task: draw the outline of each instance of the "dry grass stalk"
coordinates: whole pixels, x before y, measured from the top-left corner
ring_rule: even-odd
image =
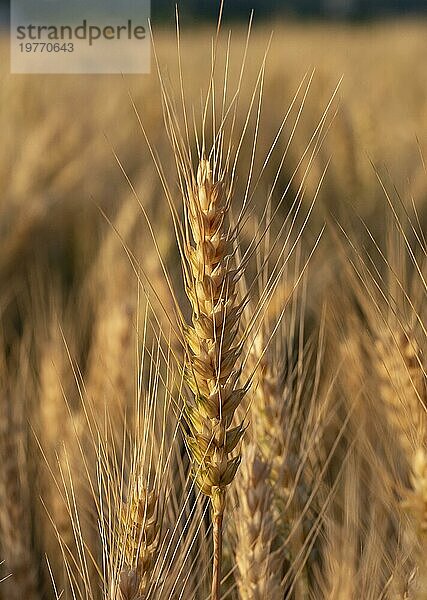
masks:
[[[242,305],[238,302],[236,290],[237,272],[230,267],[231,242],[228,238],[225,219],[229,208],[229,197],[223,181],[214,181],[209,160],[201,159],[196,179],[188,184],[186,203],[187,218],[192,240],[188,239],[185,249],[187,265],[184,269],[186,276],[186,291],[192,307],[192,324],[186,328],[185,334],[188,345],[188,362],[186,378],[193,395],[192,401],[186,405],[185,412],[190,431],[186,439],[194,465],[194,472],[197,484],[201,491],[210,498],[212,506],[214,553],[212,599],[217,600],[220,596],[222,530],[227,487],[235,477],[241,457],[232,455],[243,435],[243,424],[231,429],[233,416],[245,393],[245,389],[236,389],[239,373],[237,365],[241,350],[235,340],[238,333]]]

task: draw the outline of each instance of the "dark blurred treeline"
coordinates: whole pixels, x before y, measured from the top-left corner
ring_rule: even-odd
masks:
[[[289,15],[299,17],[312,17],[361,19],[387,15],[408,14],[419,12],[427,12],[427,0],[231,0],[225,1],[224,18],[236,18],[247,17],[253,8],[257,18],[268,18],[272,16]],[[178,0],[181,15],[188,17],[213,19],[217,18],[219,0]],[[153,19],[171,18],[174,14],[175,6],[175,0],[152,0],[152,13]]]
[[[224,19],[247,19],[253,8],[257,19],[285,16],[308,18],[312,17],[319,18],[366,19],[390,15],[401,15],[419,13],[427,13],[427,0],[225,0]],[[178,5],[180,14],[187,21],[204,19],[213,20],[217,19],[220,0],[151,0],[151,14],[154,21],[174,20],[176,3]],[[4,22],[8,17],[10,0],[0,0],[0,21]],[[123,7],[129,2],[131,3],[136,0],[124,0]]]

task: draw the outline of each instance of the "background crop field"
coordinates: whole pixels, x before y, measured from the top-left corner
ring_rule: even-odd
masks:
[[[290,303],[277,332],[287,340],[286,394],[292,397],[289,370],[309,383],[296,418],[276,414],[279,431],[300,426],[306,446],[281,448],[283,462],[295,451],[304,476],[291,471],[287,502],[275,510],[268,546],[275,561],[281,555],[279,596],[265,590],[259,595],[245,588],[242,532],[228,524],[224,551],[223,598],[427,598],[426,542],[416,520],[427,501],[426,478],[419,452],[426,442],[421,422],[407,424],[418,410],[425,420],[425,299],[427,200],[427,22],[420,19],[353,24],[256,22],[252,30],[237,112],[234,148],[242,130],[272,30],[273,35],[266,62],[253,173],[259,173],[282,121],[301,83],[298,98],[253,193],[253,210],[242,232],[243,248],[249,246],[269,196],[277,215],[270,227],[273,239],[297,195],[304,192],[295,229],[304,229],[277,297],[260,322],[282,313],[277,303]],[[158,437],[152,453],[159,457],[164,450],[160,438],[173,448],[172,501],[168,495],[166,525],[171,541],[157,546],[156,581],[166,582],[140,598],[208,598],[210,576],[209,511],[186,490],[191,478],[180,433],[175,431],[180,402],[165,383],[173,354],[181,352],[167,318],[175,309],[147,222],[147,217],[184,314],[188,315],[173,224],[156,162],[163,172],[180,215],[181,201],[174,155],[164,122],[164,106],[155,61],[150,76],[63,76],[9,75],[7,38],[0,42],[0,393],[0,562],[0,598],[7,600],[56,598],[91,598],[132,599],[110,583],[114,565],[105,566],[115,541],[105,533],[94,496],[104,468],[111,478],[110,499],[120,500],[113,478],[132,471],[123,440],[142,444],[137,428],[127,435],[127,412],[135,403],[135,391],[142,387],[147,398],[159,398],[162,387],[168,415],[162,419],[163,404],[154,402]],[[182,24],[181,47],[185,100],[197,123],[209,83],[213,28]],[[181,105],[175,32],[163,25],[153,30],[163,84]],[[229,71],[230,95],[237,83],[246,41],[247,26],[237,23],[231,26]],[[244,196],[253,146],[253,132],[244,140],[237,168],[234,194],[237,207]],[[306,177],[304,152],[332,97],[319,146]],[[228,35],[227,23],[220,33],[216,94],[221,95]],[[228,506],[232,521],[246,487],[240,481]],[[292,287],[325,224],[321,239],[293,296]],[[318,482],[294,505],[291,501],[304,482],[300,477]],[[417,358],[398,376],[407,355],[400,336]],[[412,514],[406,506],[417,492],[423,499]],[[257,111],[251,110],[248,131],[255,131]],[[136,370],[143,354],[147,356],[139,383]],[[280,262],[280,237],[270,256]],[[266,485],[275,495],[274,467]],[[306,225],[302,225],[313,198],[317,199]],[[137,116],[137,110],[154,155],[154,160]],[[329,161],[318,196],[316,190]],[[255,428],[249,445],[257,445]],[[246,467],[243,442],[242,478]],[[162,375],[153,377],[154,363]],[[304,528],[296,515],[304,515]]]

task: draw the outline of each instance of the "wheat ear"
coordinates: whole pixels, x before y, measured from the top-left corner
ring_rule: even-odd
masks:
[[[290,319],[279,323],[280,338],[269,343],[268,329],[274,329],[268,323],[255,337],[250,354],[251,362],[257,365],[253,379],[250,413],[251,425],[249,432],[264,461],[270,465],[269,479],[272,490],[272,509],[278,528],[277,534],[282,544],[283,589],[290,585],[294,586],[295,597],[302,598],[306,596],[307,582],[307,548],[315,535],[314,519],[321,467],[319,461],[316,440],[320,440],[322,435],[322,421],[317,419],[314,402],[319,402],[318,390],[314,387],[316,374],[311,372],[313,360],[308,351],[296,338],[296,321],[292,315]],[[298,356],[296,365],[290,351],[295,345]],[[321,363],[321,342],[319,341],[317,368]]]
[[[149,588],[150,578],[155,562],[155,558],[160,538],[160,525],[158,499],[158,495],[156,491],[147,492],[141,477],[136,482],[133,489],[123,507],[123,519],[121,540],[124,559],[124,567],[121,573],[119,587],[120,592],[119,596],[120,600],[139,600],[146,597]]]
[[[410,488],[404,490],[402,506],[407,510],[411,519],[411,528],[416,540],[416,548],[413,554],[416,563],[415,598],[424,599],[427,593],[427,572],[426,568],[427,546],[427,466],[426,437],[427,423],[425,408],[427,400],[425,371],[422,362],[422,354],[413,335],[409,332],[385,336],[377,341],[376,347],[380,361],[377,370],[380,376],[380,389],[389,423],[396,433],[410,469]]]
[[[233,416],[245,393],[244,389],[236,389],[239,372],[236,366],[242,350],[236,343],[242,306],[238,303],[236,290],[237,274],[230,267],[229,260],[232,247],[226,228],[225,220],[229,207],[229,200],[223,180],[214,181],[209,161],[202,158],[199,165],[196,178],[187,185],[186,209],[188,225],[191,232],[185,245],[186,264],[184,268],[186,292],[192,306],[192,323],[184,329],[188,347],[188,363],[186,371],[186,380],[192,392],[192,399],[186,404],[185,412],[189,430],[186,440],[193,463],[196,482],[201,491],[210,498],[212,506],[213,536],[214,546],[212,591],[212,600],[219,600],[220,594],[222,543],[222,529],[227,487],[235,477],[240,461],[240,455],[232,456],[243,435],[243,424],[231,429]]]
[[[246,449],[241,471],[236,483],[238,487],[239,507],[237,513],[236,527],[237,531],[236,562],[238,572],[237,581],[239,596],[240,600],[259,600],[266,598],[273,600],[283,600],[284,592],[281,582],[281,571],[282,561],[273,548],[276,535],[276,528],[272,512],[273,496],[269,480],[270,472],[270,466],[261,457],[256,447],[252,442]]]
[[[397,435],[403,450],[410,463],[415,449],[426,441],[426,427],[427,423],[425,415],[425,377],[423,372],[421,360],[422,356],[414,337],[410,333],[386,331],[382,333],[377,339],[375,344],[378,358],[376,369],[379,376],[381,397],[384,405],[389,424]]]

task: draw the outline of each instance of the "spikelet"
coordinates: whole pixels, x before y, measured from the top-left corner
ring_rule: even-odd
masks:
[[[255,445],[251,443],[246,449],[240,475],[237,478],[237,484],[239,507],[235,514],[237,541],[236,547],[237,583],[240,600],[282,600],[284,596],[284,590],[281,581],[281,561],[274,547],[276,532],[272,509],[273,497],[269,479],[269,465],[262,460]]]

